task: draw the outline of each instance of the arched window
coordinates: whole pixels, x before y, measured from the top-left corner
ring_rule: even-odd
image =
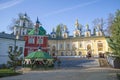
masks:
[[[54,45],[52,48],[52,51],[55,51],[56,49]]]
[[[87,50],[91,50],[91,45],[89,43],[87,46]]]
[[[98,47],[98,51],[103,51],[103,43],[99,42],[97,45]]]
[[[98,32],[98,36],[100,36],[100,32]]]
[[[87,31],[87,37],[89,37],[89,33]]]

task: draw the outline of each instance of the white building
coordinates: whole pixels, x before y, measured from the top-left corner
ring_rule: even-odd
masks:
[[[18,19],[16,21],[14,26],[14,30],[13,31],[14,35],[18,35],[19,34],[21,36],[27,35],[29,31],[31,31],[33,28],[33,24],[31,20],[30,21],[30,17],[28,17],[26,13],[24,14],[20,14]]]
[[[21,50],[22,52],[22,56],[24,56],[24,51],[25,41],[22,39],[18,39],[17,41],[17,38],[15,43],[15,36],[10,34],[7,34],[3,32],[4,33],[0,33],[0,66],[2,64],[6,64],[9,59],[8,54],[9,49],[11,48],[12,52],[14,49],[16,43],[17,50]]]

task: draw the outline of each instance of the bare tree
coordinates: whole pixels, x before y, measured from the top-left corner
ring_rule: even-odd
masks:
[[[112,28],[111,30],[114,19],[114,16],[111,12],[108,16],[107,23],[107,31],[110,36],[111,34],[111,32]]]
[[[98,25],[99,25],[102,31],[104,27],[104,25],[105,23],[103,18],[97,18],[93,20],[93,25],[95,29]]]
[[[14,26],[19,26],[20,24],[20,20],[22,20],[27,19],[23,17],[26,15],[28,22],[29,20],[28,24],[29,28],[32,28],[33,26],[33,24],[30,18],[30,16],[29,18],[25,12],[25,14],[21,13],[19,13],[18,16],[18,18],[13,18],[11,24],[7,26],[9,30],[13,32]]]

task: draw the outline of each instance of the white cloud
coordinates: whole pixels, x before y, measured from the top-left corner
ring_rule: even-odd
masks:
[[[66,8],[56,11],[51,12],[45,15],[44,17],[48,17],[48,16],[61,13],[72,10],[83,7],[93,4],[99,1],[100,0],[93,0],[95,1],[90,2],[92,1],[88,2],[74,6],[72,7]]]
[[[6,2],[2,3],[0,3],[0,10],[2,10],[13,6],[22,2],[24,0],[7,0]]]

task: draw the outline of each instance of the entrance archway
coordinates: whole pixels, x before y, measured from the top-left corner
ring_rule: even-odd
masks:
[[[87,46],[87,57],[91,57],[92,56],[92,52],[91,49],[92,51],[91,46],[89,43]]]

